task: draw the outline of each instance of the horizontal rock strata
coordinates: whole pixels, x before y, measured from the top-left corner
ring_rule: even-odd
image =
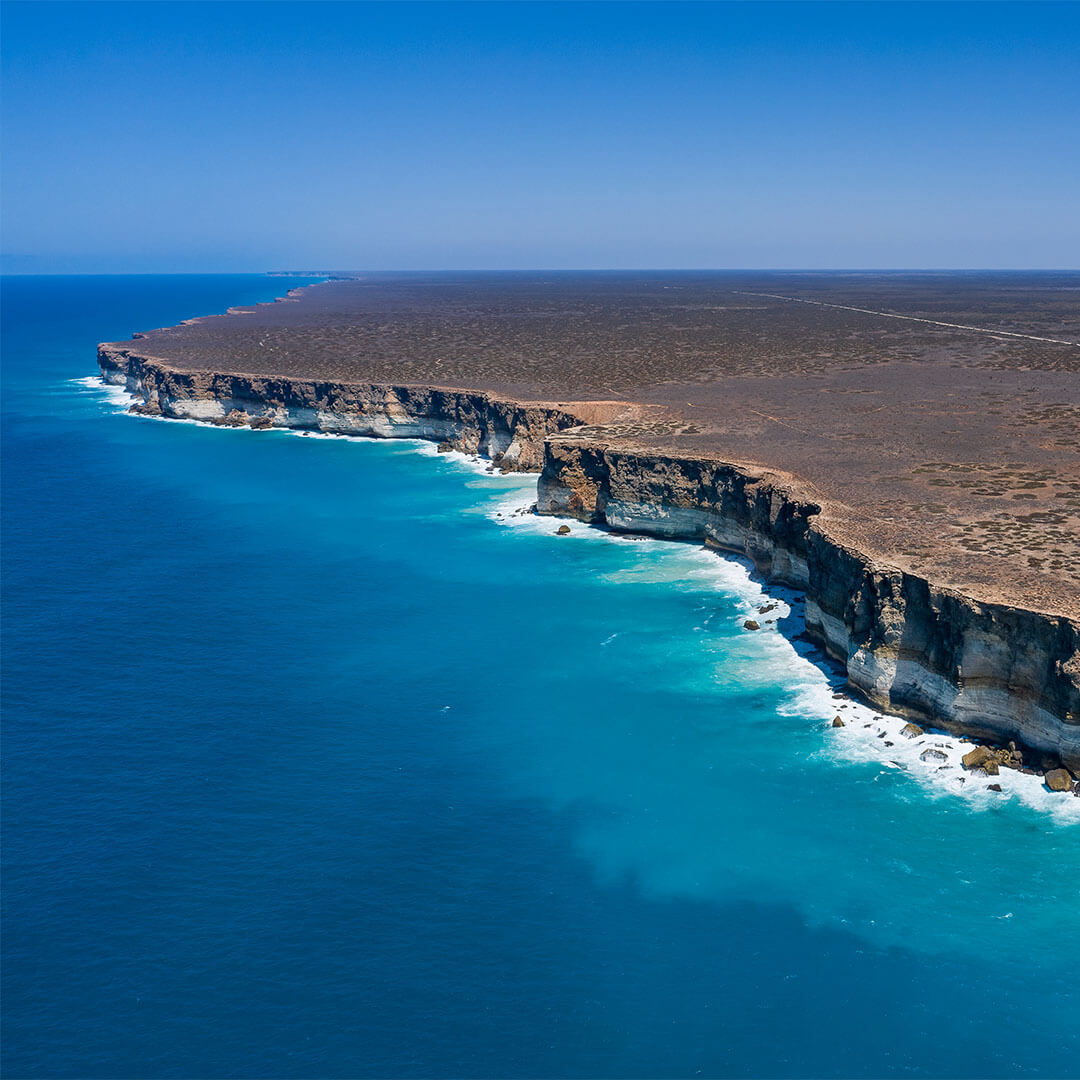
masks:
[[[1011,739],[1058,757],[1075,773],[1080,773],[1080,626],[1068,618],[978,601],[867,557],[830,537],[826,513],[793,479],[740,464],[611,447],[601,439],[573,433],[584,424],[602,424],[629,406],[589,401],[567,405],[513,401],[483,392],[419,386],[309,381],[292,378],[177,370],[164,361],[124,346],[105,344],[99,348],[99,363],[106,382],[123,386],[138,399],[135,412],[228,425],[290,428],[355,435],[428,439],[487,456],[507,470],[540,471],[538,511],[664,538],[698,541],[749,557],[766,578],[806,592],[808,636],[845,666],[850,686],[879,707],[975,736],[1003,742]]]
[[[367,437],[415,438],[444,442],[461,451],[489,457],[507,471],[538,471],[544,463],[544,438],[551,432],[575,427],[603,413],[594,405],[591,416],[549,405],[517,403],[499,399],[483,392],[377,384],[308,381],[289,378],[176,370],[163,361],[107,343],[99,347],[99,365],[106,383],[123,386],[139,400],[133,411],[175,419],[191,419],[219,425],[307,430]]]
[[[846,668],[849,685],[879,707],[978,737],[1001,741],[1012,739],[1059,757],[1076,773],[1080,765],[1080,626],[1066,618],[973,600],[893,567],[882,565],[832,539],[817,504],[805,498],[785,478],[733,464],[614,449],[571,435],[550,438],[538,492],[538,510],[665,538],[701,541],[749,557],[765,578],[805,591],[807,634]]]

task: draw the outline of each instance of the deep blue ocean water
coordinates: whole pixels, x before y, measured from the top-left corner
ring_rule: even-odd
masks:
[[[75,381],[95,374],[95,343],[279,294],[296,283],[259,277],[7,278],[3,293],[3,1071],[8,1077],[687,1076],[1080,1076],[1080,828],[1016,797],[965,798],[835,741],[828,683],[772,629],[748,635],[740,622],[765,597],[741,566],[688,546],[615,540],[583,527],[556,539],[553,521],[507,526],[511,506],[528,503],[528,479],[491,477],[459,460],[403,445],[224,430],[124,416],[106,394]]]

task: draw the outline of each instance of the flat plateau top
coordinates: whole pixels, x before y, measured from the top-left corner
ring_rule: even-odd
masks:
[[[588,431],[613,446],[714,457],[791,474],[823,507],[830,533],[870,555],[976,597],[1080,618],[1080,273],[765,274],[713,272],[357,275],[299,291],[292,302],[258,306],[149,333],[131,347],[180,369],[487,390],[522,401],[621,400],[648,406],[637,421]]]

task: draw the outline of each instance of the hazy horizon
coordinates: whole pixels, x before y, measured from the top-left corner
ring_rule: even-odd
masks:
[[[72,271],[58,270],[34,271],[3,269],[0,273],[2,277],[40,277],[209,276],[233,276],[256,275],[287,277],[301,277],[346,274],[350,275],[497,274],[643,274],[686,273],[808,275],[879,275],[1019,274],[1079,274],[1080,266],[1044,267],[790,267],[629,266],[625,267],[565,267],[521,266],[517,267],[443,267],[331,269],[309,268],[281,269],[187,270]]]
[[[1061,270],[1074,268],[1080,245],[1080,143],[1073,130],[1080,111],[1080,5],[1055,3],[691,4],[11,3],[5,3],[3,269],[10,273],[258,273],[307,266],[366,267],[369,272],[538,269]]]

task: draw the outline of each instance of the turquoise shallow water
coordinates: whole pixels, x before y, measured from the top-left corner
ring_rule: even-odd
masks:
[[[576,526],[570,538],[553,537],[554,524],[510,517],[529,497],[528,479],[494,477],[416,446],[222,430],[122,416],[105,393],[74,381],[93,374],[95,342],[281,293],[289,283],[259,277],[7,279],[4,290],[4,1074],[14,1076],[1080,1076],[1080,828],[1021,798],[965,795],[877,749],[825,726],[837,707],[824,677],[772,629],[747,635],[740,622],[767,598],[742,567],[689,546],[619,540]]]

